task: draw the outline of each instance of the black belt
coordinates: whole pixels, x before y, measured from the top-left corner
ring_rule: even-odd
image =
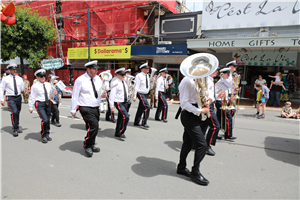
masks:
[[[16,95],[18,96],[12,95],[7,95],[7,97],[15,97],[16,98],[22,96],[20,95]]]
[[[179,116],[182,111],[182,110],[181,106],[180,106],[176,114],[175,119],[178,119]],[[191,104],[194,106],[198,108],[198,104]],[[188,112],[189,111],[183,110],[184,111]]]

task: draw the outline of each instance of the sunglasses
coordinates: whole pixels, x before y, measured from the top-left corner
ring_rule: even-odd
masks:
[[[41,75],[37,76],[41,78],[46,77],[46,74]]]

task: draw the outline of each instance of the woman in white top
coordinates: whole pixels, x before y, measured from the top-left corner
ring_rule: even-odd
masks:
[[[256,86],[257,83],[259,83],[263,85],[265,85],[267,83],[265,79],[264,80],[261,74],[260,76],[259,74],[258,79],[256,79],[254,84],[255,92],[255,100],[256,102],[258,90]],[[255,101],[255,106],[256,108],[256,104],[257,104]]]

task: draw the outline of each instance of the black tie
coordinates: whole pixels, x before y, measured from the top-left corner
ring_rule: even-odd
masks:
[[[148,90],[148,82],[147,73],[146,76],[146,87]]]
[[[166,84],[165,86],[166,82],[166,80],[167,79],[163,78],[164,84],[164,93],[166,93]]]
[[[45,84],[43,84],[44,92],[45,98],[45,102],[47,106],[49,103],[49,101],[47,91],[45,87]]]
[[[15,76],[13,76],[14,86],[14,93],[16,97],[18,94],[16,82]]]
[[[98,94],[97,94],[93,80],[93,78],[91,78],[92,85],[94,93],[96,100],[98,98]]]
[[[124,81],[122,81],[124,92],[124,102],[127,102],[127,94],[125,86]]]

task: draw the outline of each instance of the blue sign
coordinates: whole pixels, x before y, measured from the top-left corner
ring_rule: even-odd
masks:
[[[132,46],[131,49],[131,55],[187,55],[187,45],[151,45],[147,46]]]

